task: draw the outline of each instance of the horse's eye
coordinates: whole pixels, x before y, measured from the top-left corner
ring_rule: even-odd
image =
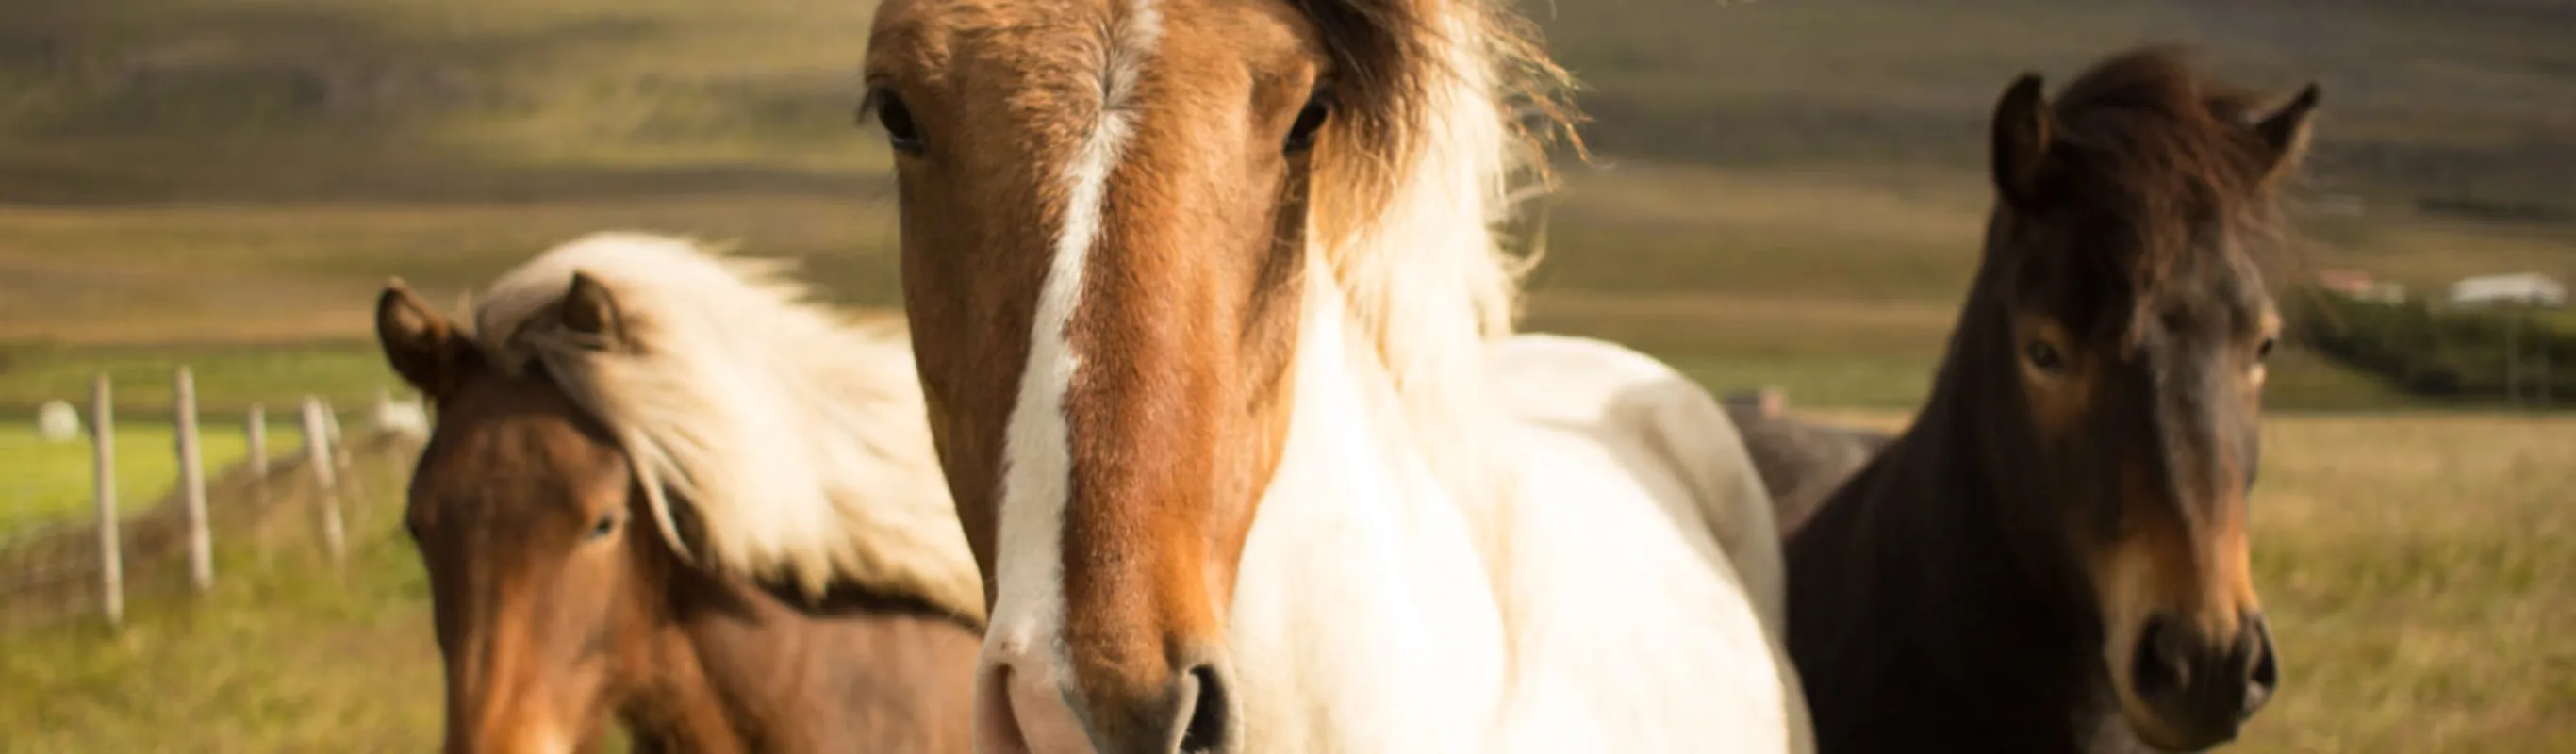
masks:
[[[1294,154],[1307,151],[1313,148],[1317,134],[1328,121],[1331,113],[1331,103],[1328,95],[1322,92],[1311,95],[1293,123],[1284,143],[1283,151]]]
[[[2255,355],[2256,364],[2266,363],[2273,352],[2277,343],[2277,337],[2266,337],[2258,346]]]
[[[585,540],[593,541],[603,539],[615,533],[620,522],[620,516],[614,512],[601,514],[586,533]]]
[[[2025,345],[2024,354],[2033,367],[2049,373],[2057,373],[2065,367],[2063,355],[2052,345],[2044,341],[2034,340]]]
[[[878,122],[888,135],[890,145],[898,151],[915,155],[921,154],[924,149],[923,139],[908,107],[899,95],[888,89],[876,89],[870,93],[868,106],[875,110]]]

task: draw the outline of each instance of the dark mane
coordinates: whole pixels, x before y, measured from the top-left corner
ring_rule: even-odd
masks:
[[[2048,178],[2067,194],[2125,218],[2142,236],[2130,248],[2136,257],[2120,260],[2139,291],[2152,290],[2192,255],[2222,251],[2191,237],[2191,224],[2171,222],[2174,217],[2206,218],[2221,224],[2220,233],[2253,241],[2244,249],[2259,262],[2275,261],[2282,248],[2270,149],[2243,126],[2259,116],[2262,99],[2254,93],[2210,77],[2199,67],[2196,52],[2183,46],[2157,46],[2137,50],[2102,61],[2064,88],[2055,104],[2060,144],[2068,149],[2063,165]]]

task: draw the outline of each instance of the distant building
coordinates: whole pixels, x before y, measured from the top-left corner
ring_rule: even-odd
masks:
[[[2514,273],[2471,277],[2459,280],[2450,287],[2449,302],[2452,306],[2467,308],[2498,306],[2524,306],[2556,308],[2565,306],[2566,291],[2563,285],[2547,276],[2536,273]]]
[[[2322,270],[2317,275],[2317,285],[2322,289],[2356,300],[2384,303],[2399,303],[2406,299],[2406,290],[2402,284],[2378,280],[2366,271],[2346,269]]]

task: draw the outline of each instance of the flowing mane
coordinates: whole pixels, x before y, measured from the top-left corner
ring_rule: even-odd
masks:
[[[1538,192],[1514,190],[1523,181],[1547,189],[1546,149],[1569,130],[1574,111],[1563,96],[1573,83],[1547,56],[1509,5],[1485,0],[1302,0],[1341,73],[1339,112],[1352,116],[1333,125],[1346,148],[1328,151],[1318,165],[1314,232],[1360,329],[1371,340],[1415,431],[1430,434],[1423,446],[1448,455],[1433,461],[1456,490],[1489,486],[1468,418],[1480,410],[1484,344],[1514,333],[1521,276],[1534,263],[1497,243],[1496,225],[1512,220],[1520,201]]]
[[[794,583],[811,596],[838,580],[921,599],[936,608],[980,623],[984,610],[979,576],[958,525],[923,417],[924,407],[909,345],[897,326],[852,324],[843,313],[810,301],[781,261],[734,257],[683,239],[617,232],[590,235],[557,247],[499,277],[474,309],[474,326],[496,369],[541,368],[560,389],[614,432],[651,504],[659,531],[674,550],[707,566],[750,577]],[[565,329],[552,313],[577,271],[602,284],[618,303],[630,348],[602,349]]]

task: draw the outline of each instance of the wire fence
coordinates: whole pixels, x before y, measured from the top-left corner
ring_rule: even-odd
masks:
[[[219,587],[215,549],[223,538],[278,527],[306,530],[310,537],[257,537],[262,541],[304,541],[316,544],[337,560],[346,556],[346,508],[374,502],[351,471],[354,455],[384,450],[388,442],[416,440],[426,421],[417,404],[399,404],[380,391],[369,417],[369,437],[344,443],[338,416],[324,400],[310,396],[281,417],[256,404],[235,418],[212,421],[198,413],[191,371],[182,366],[174,375],[174,406],[166,422],[118,422],[112,386],[104,374],[95,379],[85,412],[57,401],[40,409],[32,432],[11,431],[0,467],[0,626],[25,627],[96,615],[110,626],[121,626],[128,600],[186,595]]]

